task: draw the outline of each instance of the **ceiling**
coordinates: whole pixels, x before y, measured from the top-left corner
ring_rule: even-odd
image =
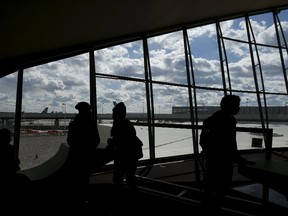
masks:
[[[288,8],[288,0],[282,0],[165,0],[107,0],[103,1],[95,0],[25,0],[0,0],[0,78],[19,69],[49,61],[66,56],[84,52],[88,49],[106,46],[146,35],[173,30],[185,25],[191,26],[220,19],[241,16],[248,13],[255,13],[268,11],[275,8]]]

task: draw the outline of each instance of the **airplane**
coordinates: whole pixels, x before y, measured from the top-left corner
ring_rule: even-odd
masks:
[[[47,114],[48,112],[48,107],[45,107],[41,113],[42,114]]]

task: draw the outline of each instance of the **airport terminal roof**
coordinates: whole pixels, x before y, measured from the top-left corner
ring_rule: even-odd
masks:
[[[58,59],[86,52],[89,50],[100,48],[135,39],[145,36],[151,36],[183,28],[183,26],[195,26],[206,23],[245,15],[270,11],[276,9],[288,8],[288,0],[167,0],[108,0],[104,1],[96,0],[40,0],[30,0],[26,1],[20,0],[2,0],[0,3],[0,78],[21,68],[25,68]]]

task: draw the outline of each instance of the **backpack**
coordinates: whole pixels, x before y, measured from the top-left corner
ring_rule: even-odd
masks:
[[[203,125],[202,130],[200,136],[200,145],[202,149],[204,152],[205,153],[210,146],[211,148],[211,143],[213,143],[213,138],[215,134],[214,129],[213,131],[214,120],[213,116],[211,116],[209,117],[203,121]]]

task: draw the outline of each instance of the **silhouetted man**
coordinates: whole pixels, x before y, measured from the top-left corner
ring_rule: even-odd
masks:
[[[231,185],[233,174],[234,163],[248,163],[248,161],[240,156],[237,148],[236,133],[236,126],[237,122],[234,116],[240,111],[240,97],[235,95],[227,95],[222,98],[220,105],[221,109],[217,111],[211,116],[204,120],[203,127],[200,137],[200,144],[203,150],[205,159],[205,165],[206,171],[204,176],[205,204],[220,207],[225,193],[227,192]]]
[[[69,123],[68,131],[67,142],[70,147],[68,158],[68,165],[69,171],[68,173],[70,177],[69,182],[75,186],[71,190],[77,190],[81,194],[86,190],[88,186],[92,167],[96,165],[92,163],[94,162],[93,157],[95,157],[96,148],[100,142],[100,138],[97,125],[97,121],[92,118],[91,113],[91,109],[90,105],[86,102],[79,102],[75,107],[79,113],[75,116],[74,120]]]

